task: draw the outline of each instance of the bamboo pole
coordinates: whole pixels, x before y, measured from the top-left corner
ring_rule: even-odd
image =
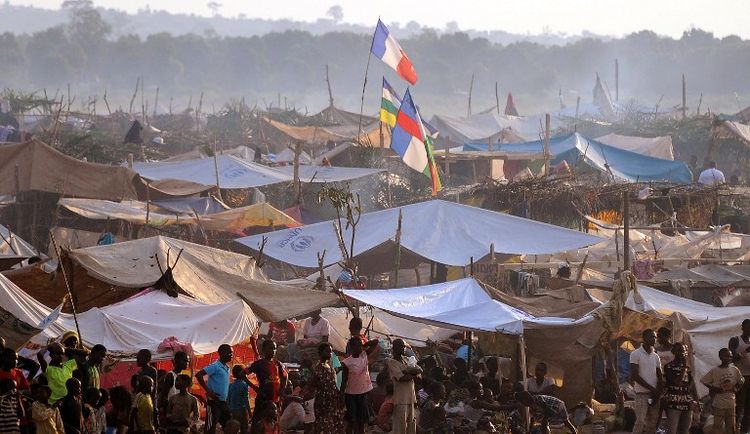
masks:
[[[551,121],[549,113],[545,114],[544,151],[544,175],[547,176],[549,175],[550,166],[550,152],[549,148],[550,144],[550,123]]]
[[[395,262],[394,269],[395,273],[394,278],[394,283],[393,287],[396,288],[398,287],[398,282],[400,265],[401,255],[401,245],[402,223],[402,212],[399,208],[399,213],[396,233],[395,238],[396,247],[395,256]]]
[[[630,238],[629,234],[630,228],[630,202],[629,193],[627,190],[623,192],[623,220],[624,224],[623,243],[623,252],[624,264],[623,269],[629,271],[631,267],[630,260]]]
[[[70,302],[77,334],[79,338],[79,346],[82,346],[83,337],[81,333],[78,321],[77,315],[77,311],[73,294],[73,291],[67,276],[64,265],[64,261],[57,243],[52,230],[49,230],[50,239],[52,240],[54,250],[58,258],[59,265],[63,276]]]

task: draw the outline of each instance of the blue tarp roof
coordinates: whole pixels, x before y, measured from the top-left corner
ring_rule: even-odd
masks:
[[[573,169],[578,162],[584,162],[590,166],[606,173],[610,173],[617,181],[634,182],[665,181],[676,183],[692,183],[693,176],[686,163],[652,157],[610,146],[586,137],[578,133],[573,133],[568,135],[551,138],[549,147],[553,165],[565,160]],[[495,150],[510,153],[540,153],[544,151],[543,140],[512,144],[499,144]],[[464,151],[488,151],[487,143],[469,143],[464,146]]]

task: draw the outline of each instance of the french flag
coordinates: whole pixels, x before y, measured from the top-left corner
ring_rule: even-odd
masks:
[[[411,62],[397,41],[391,35],[387,27],[386,27],[379,18],[373,38],[371,52],[385,63],[396,71],[400,77],[413,85],[417,83],[417,74]]]

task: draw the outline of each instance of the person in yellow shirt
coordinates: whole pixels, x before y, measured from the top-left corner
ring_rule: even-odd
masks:
[[[135,398],[134,405],[134,426],[136,434],[155,434],[154,417],[154,405],[152,395],[154,385],[153,378],[144,375],[140,380],[138,387],[138,393]]]
[[[78,367],[77,363],[75,359],[70,359],[64,362],[65,350],[62,344],[56,342],[48,346],[47,351],[51,359],[48,364],[44,357],[44,351],[37,352],[37,358],[51,390],[50,402],[54,404],[61,399],[67,394],[66,385],[67,380],[73,377],[73,373]]]
[[[59,409],[48,402],[52,392],[50,387],[35,383],[32,387],[32,398],[34,398],[31,408],[31,417],[36,429],[36,434],[65,434],[64,426]]]

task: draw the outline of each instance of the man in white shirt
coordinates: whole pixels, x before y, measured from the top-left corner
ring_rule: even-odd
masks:
[[[726,182],[724,174],[716,168],[717,166],[715,161],[709,161],[707,164],[707,168],[700,173],[698,180],[699,184],[707,185],[711,185],[722,184]]]
[[[656,340],[656,334],[652,329],[643,330],[642,337],[643,341],[641,346],[630,354],[630,371],[631,379],[635,384],[635,409],[636,419],[632,434],[655,434],[660,413],[660,400],[662,385],[662,370],[660,358],[654,348]]]

